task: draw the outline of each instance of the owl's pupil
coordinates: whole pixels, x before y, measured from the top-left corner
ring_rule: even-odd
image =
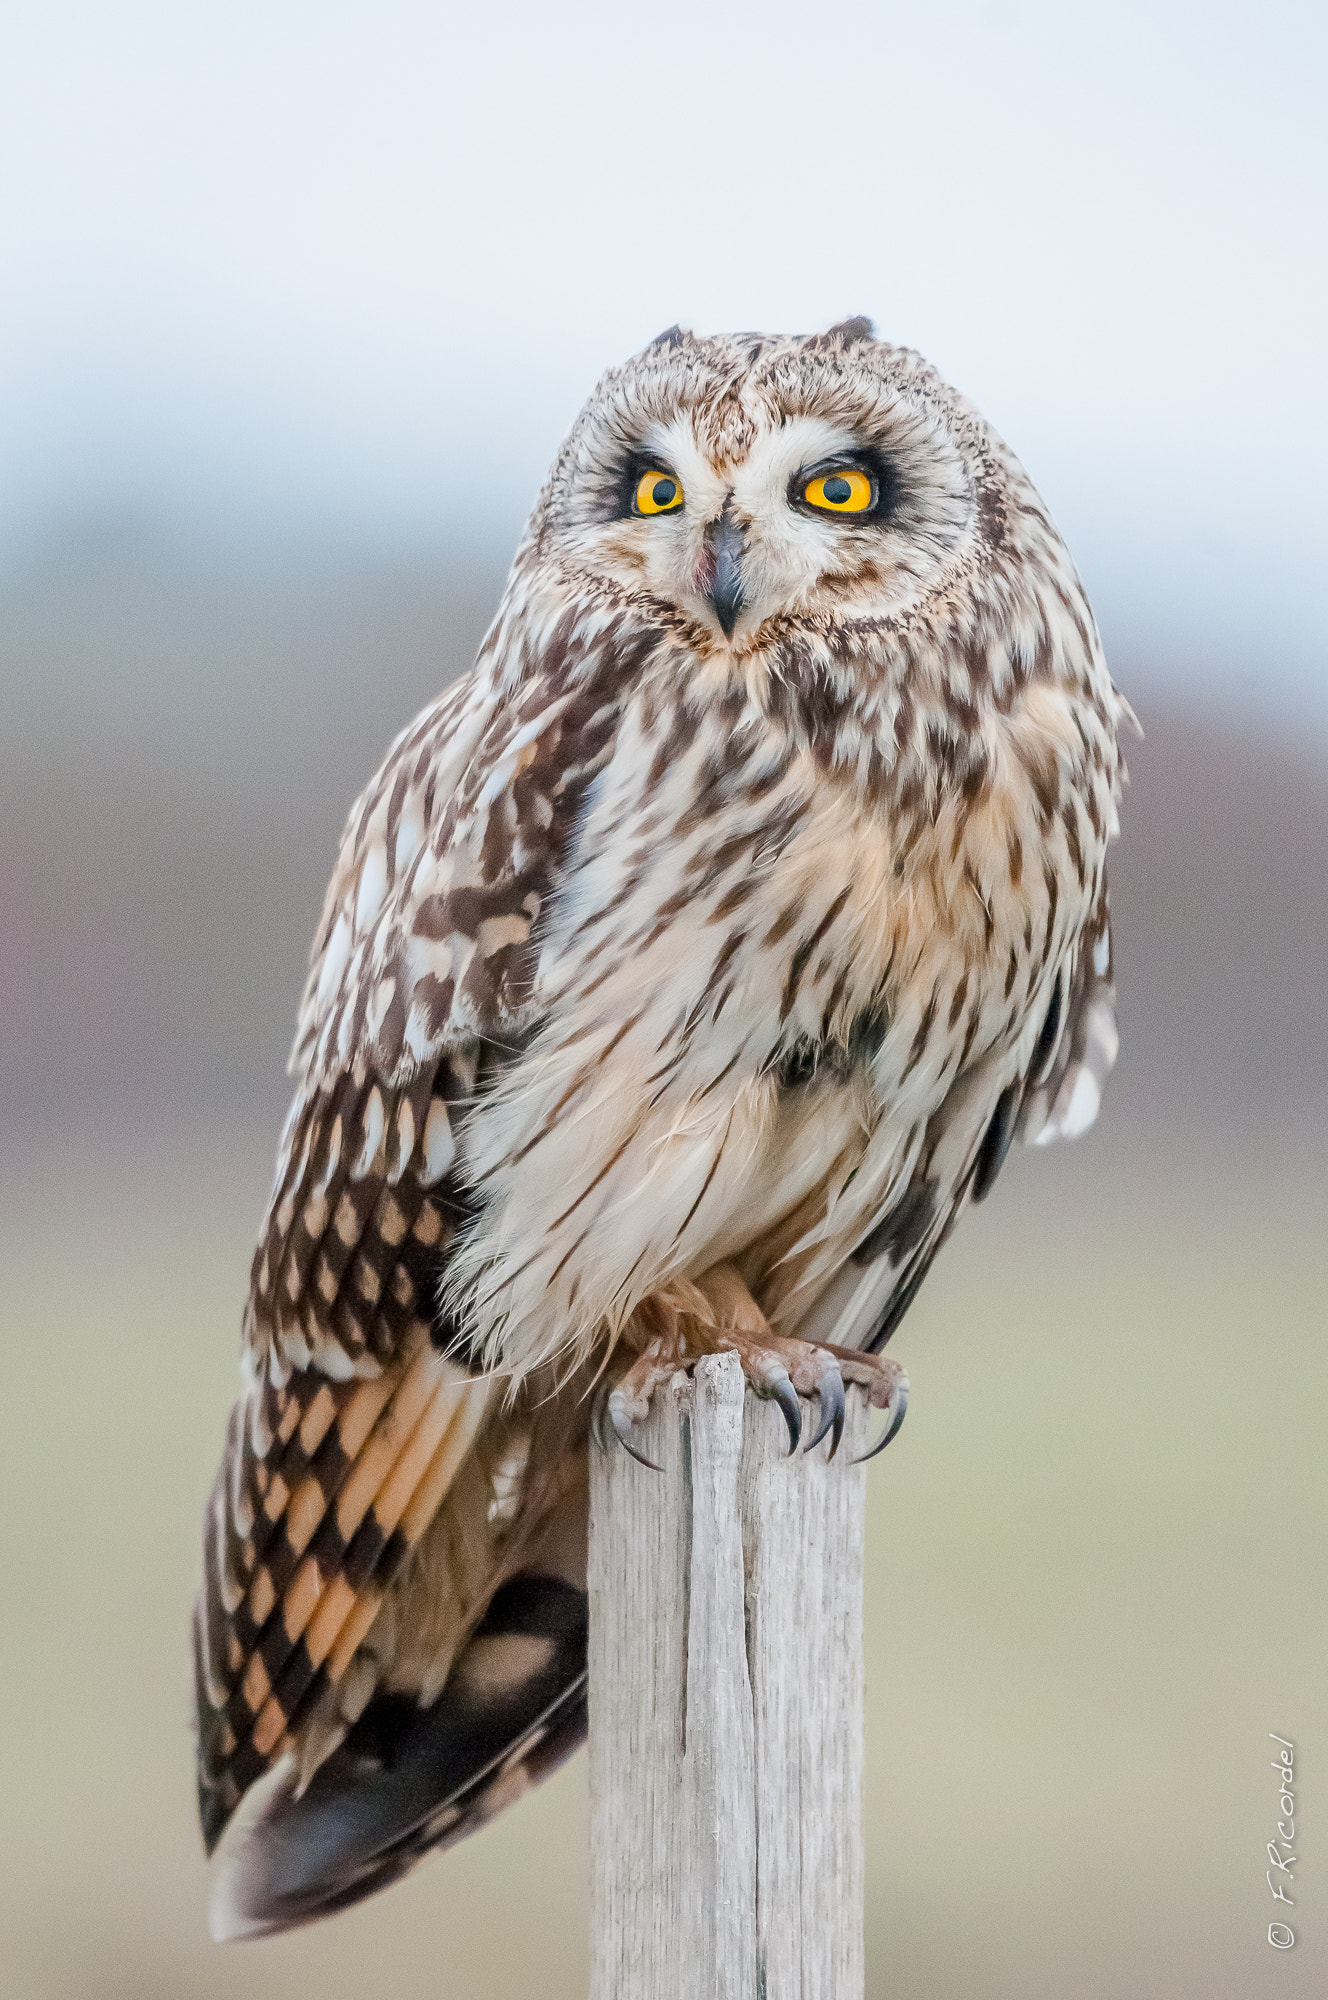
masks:
[[[661,508],[669,506],[673,501],[676,495],[676,483],[669,479],[661,479],[655,483],[652,489],[652,501],[655,506]]]
[[[824,481],[824,498],[832,504],[844,504],[852,497],[852,488],[850,482],[842,476],[831,476]]]

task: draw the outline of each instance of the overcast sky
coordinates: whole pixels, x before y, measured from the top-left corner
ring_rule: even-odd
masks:
[[[1034,473],[1082,566],[1114,657],[1328,715],[1321,613],[1328,413],[1324,382],[1328,10],[1319,5],[836,4],[455,7],[404,0],[172,4],[5,0],[0,17],[0,541],[20,546],[68,516],[106,508],[430,542],[471,531],[511,538],[564,429],[601,369],[679,318],[701,328],[807,329],[865,310],[886,336],[917,346],[980,404]]]

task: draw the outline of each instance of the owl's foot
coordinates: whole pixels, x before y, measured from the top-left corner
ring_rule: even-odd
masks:
[[[803,1448],[811,1452],[830,1433],[830,1459],[838,1449],[845,1425],[845,1382],[862,1387],[871,1406],[888,1410],[889,1420],[882,1438],[855,1463],[874,1457],[897,1435],[907,1409],[908,1379],[898,1361],[849,1349],[809,1343],[773,1333],[736,1268],[721,1264],[705,1275],[681,1310],[677,1303],[655,1308],[660,1329],[648,1337],[635,1362],[598,1403],[594,1426],[598,1442],[605,1444],[604,1418],[630,1455],[654,1469],[661,1469],[636,1448],[634,1432],[648,1415],[654,1392],[678,1371],[689,1371],[705,1353],[735,1352],[754,1393],[778,1402],[789,1431],[790,1455],[797,1450],[803,1429],[800,1397],[817,1398],[821,1423]]]
[[[845,1380],[864,1388],[869,1406],[887,1411],[888,1420],[880,1438],[853,1463],[866,1463],[880,1454],[893,1440],[902,1426],[908,1408],[909,1380],[903,1365],[893,1358],[830,1345],[826,1350],[837,1359]]]

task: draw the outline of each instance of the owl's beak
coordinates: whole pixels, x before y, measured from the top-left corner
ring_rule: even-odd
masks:
[[[742,531],[726,507],[719,519],[708,526],[705,532],[707,547],[714,564],[713,581],[708,592],[709,600],[725,636],[730,637],[744,604],[742,589],[741,566],[745,543]]]

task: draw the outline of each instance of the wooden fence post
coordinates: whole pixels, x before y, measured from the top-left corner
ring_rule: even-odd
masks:
[[[862,1567],[865,1468],[850,1465],[865,1432],[861,1398],[852,1393],[841,1453],[787,1456],[787,1434],[778,1409],[747,1394],[736,1357],[711,1356],[657,1397],[641,1446],[665,1470],[650,1472],[618,1447],[592,1448],[590,1571],[590,1751],[592,1830],[592,2000],[860,2000],[863,1992]]]

